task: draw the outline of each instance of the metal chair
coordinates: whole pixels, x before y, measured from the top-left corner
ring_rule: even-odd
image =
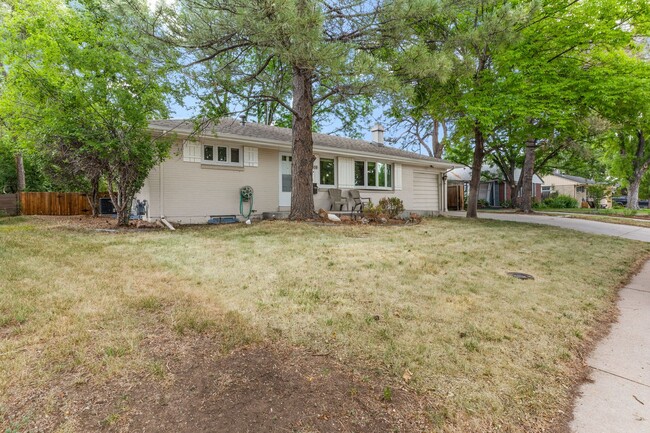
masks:
[[[368,204],[372,203],[370,197],[361,197],[359,190],[349,190],[349,194],[353,202],[352,211],[353,212],[358,209],[359,212],[363,212],[364,206],[367,202]]]
[[[347,210],[347,199],[344,197],[342,197],[342,193],[340,189],[328,189],[328,193],[330,201],[330,210],[334,210],[335,206],[336,208],[335,210],[341,211],[345,204]]]

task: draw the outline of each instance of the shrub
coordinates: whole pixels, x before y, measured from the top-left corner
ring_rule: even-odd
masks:
[[[565,195],[559,195],[556,197],[551,197],[547,198],[543,201],[544,207],[557,208],[574,208],[578,207],[578,203],[576,199],[572,197]]]
[[[480,209],[489,207],[489,205],[488,201],[483,199],[479,199],[477,205],[478,209],[479,207]]]
[[[637,210],[625,208],[623,211],[623,215],[626,216],[633,216],[637,214]]]
[[[373,220],[379,218],[379,217],[382,213],[382,209],[379,204],[375,206],[372,202],[365,204],[363,208],[363,216],[369,219]]]
[[[623,204],[617,202],[613,202],[612,204],[612,208],[615,209],[623,209],[626,207],[622,205]]]
[[[379,213],[383,213],[387,214],[391,218],[395,218],[399,215],[404,211],[404,207],[403,202],[400,198],[396,197],[385,197],[379,200],[378,208],[380,209]]]
[[[511,200],[505,200],[501,202],[501,206],[504,208],[511,208],[513,204]]]

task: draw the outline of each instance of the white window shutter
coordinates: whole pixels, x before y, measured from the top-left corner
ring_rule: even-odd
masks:
[[[339,188],[355,188],[354,173],[354,159],[350,158],[340,157],[338,159],[338,184]]]
[[[188,141],[183,142],[183,161],[188,162],[201,162],[201,144]]]
[[[244,166],[249,167],[258,167],[259,163],[258,162],[258,148],[252,147],[244,147]]]
[[[402,190],[402,165],[398,163],[397,162],[394,166],[394,189],[397,190]]]

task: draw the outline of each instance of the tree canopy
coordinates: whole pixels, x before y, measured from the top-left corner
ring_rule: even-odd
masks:
[[[101,178],[105,181],[122,224],[127,224],[133,197],[141,187],[151,168],[166,155],[170,143],[154,139],[148,131],[148,120],[167,116],[167,95],[171,92],[163,71],[155,66],[142,47],[131,42],[135,34],[94,2],[68,3],[62,1],[5,1],[0,20],[3,24],[0,36],[0,47],[6,72],[0,95],[0,117],[5,124],[7,132],[18,142],[35,146],[49,159],[49,165],[70,183],[97,190]]]

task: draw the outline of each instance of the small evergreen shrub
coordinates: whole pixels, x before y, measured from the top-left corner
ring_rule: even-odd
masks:
[[[567,208],[578,208],[578,203],[576,199],[572,197],[565,195],[559,195],[556,197],[552,197],[546,198],[543,202],[543,206],[550,208],[558,208],[562,209]]]

